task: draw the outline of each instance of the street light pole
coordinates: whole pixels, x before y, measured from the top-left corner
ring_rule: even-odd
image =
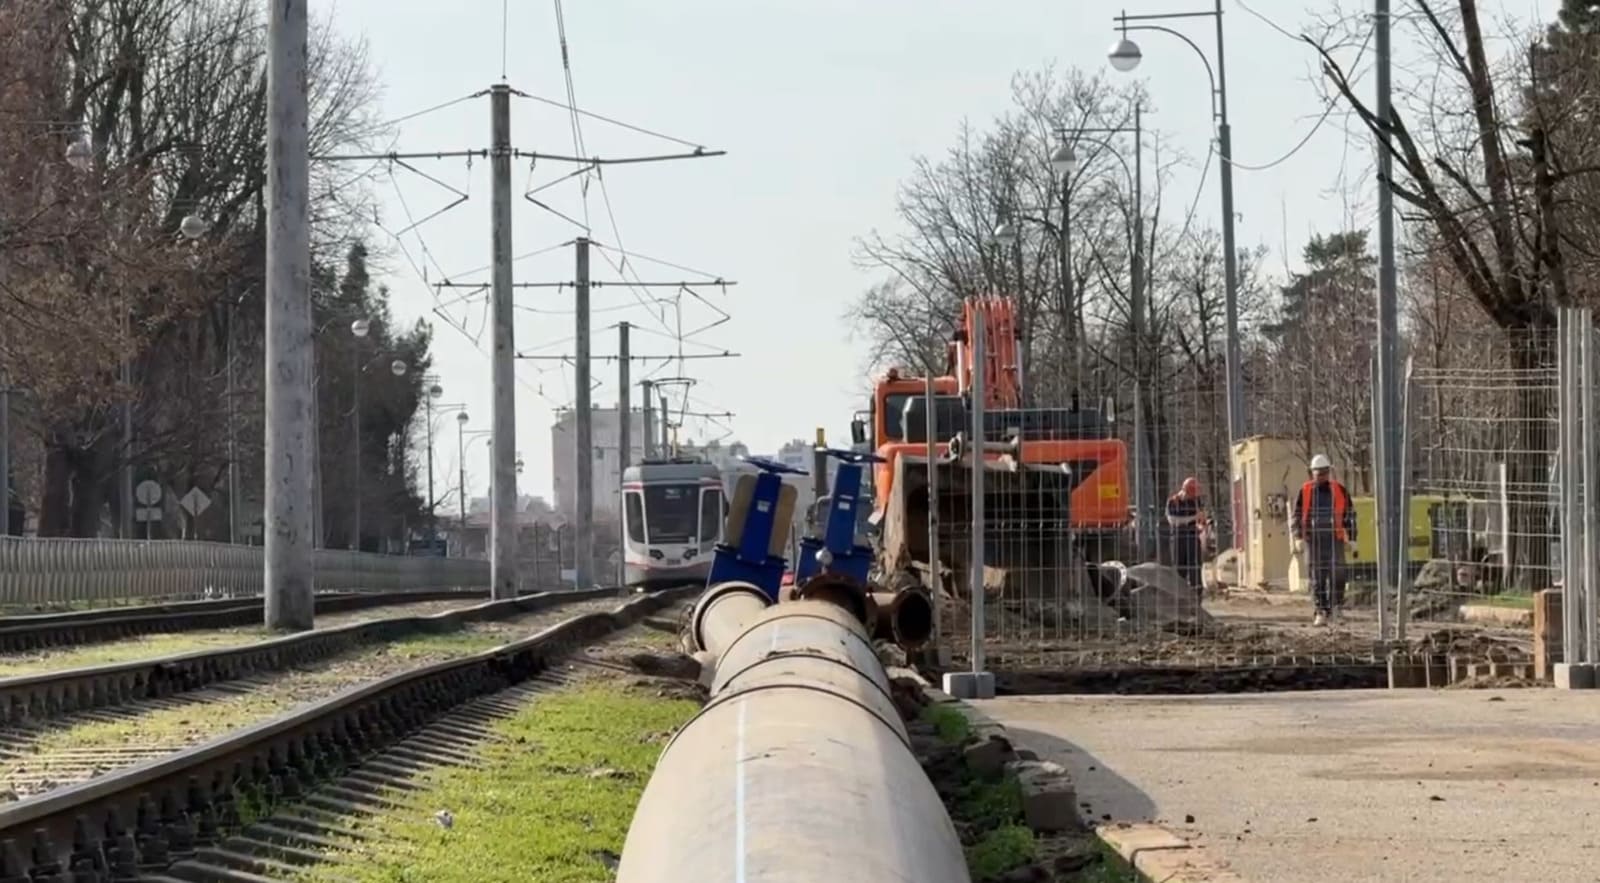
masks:
[[[1189,45],[1200,57],[1206,69],[1211,87],[1219,154],[1225,286],[1225,361],[1227,417],[1230,449],[1247,434],[1243,395],[1242,367],[1237,308],[1238,273],[1235,222],[1231,133],[1227,112],[1223,21],[1221,0],[1215,0],[1211,11],[1142,15],[1119,14],[1114,19],[1123,35],[1108,54],[1112,67],[1123,72],[1132,71],[1142,59],[1141,49],[1126,34],[1131,31],[1157,31],[1175,36]],[[1159,25],[1129,23],[1204,17],[1215,19],[1217,64],[1214,71],[1208,57],[1192,39],[1178,31]]]
[[[1142,105],[1135,102],[1132,127],[1083,127],[1070,132],[1072,137],[1091,141],[1104,146],[1123,167],[1132,189],[1132,201],[1130,265],[1129,328],[1132,344],[1131,362],[1134,387],[1133,434],[1133,484],[1135,511],[1135,543],[1141,560],[1150,560],[1152,556],[1151,541],[1155,534],[1150,527],[1157,522],[1153,496],[1154,482],[1146,422],[1145,359],[1148,311],[1144,273],[1144,232],[1142,206]],[[1131,168],[1125,159],[1106,142],[1087,136],[1093,134],[1113,135],[1131,133],[1134,140],[1134,156]],[[1052,164],[1065,180],[1075,167],[1076,156],[1070,144],[1063,144],[1052,157]],[[1062,234],[1067,241],[1066,213],[1068,206],[1064,204]]]

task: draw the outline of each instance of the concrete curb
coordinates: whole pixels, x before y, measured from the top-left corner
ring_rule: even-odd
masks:
[[[1245,883],[1244,879],[1226,867],[1202,846],[1197,846],[1164,828],[1153,824],[1135,823],[1096,826],[1095,833],[1105,844],[1116,852],[1147,880],[1162,883]]]
[[[1148,883],[1248,883],[1245,879],[1226,867],[1225,863],[1208,852],[1204,846],[1197,845],[1161,826],[1145,823],[1111,823],[1090,828],[1101,842],[1121,856]],[[907,678],[918,682],[929,705],[949,705],[966,717],[977,742],[967,748],[966,759],[969,766],[976,768],[992,766],[996,771],[1005,768],[1007,757],[1013,753],[1022,763],[1037,762],[1039,756],[1024,744],[1014,742],[1003,725],[966,701],[953,697],[929,683],[914,670],[893,667],[888,670],[891,679]],[[1072,814],[1078,813],[1074,795],[1067,798],[1072,804]],[[1028,798],[1025,787],[1025,805]]]

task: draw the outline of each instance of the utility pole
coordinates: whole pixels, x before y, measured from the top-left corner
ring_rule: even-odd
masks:
[[[307,0],[281,0],[269,6],[267,96],[268,129],[267,162],[266,350],[265,531],[265,626],[276,629],[306,630],[313,627],[314,563],[311,541],[312,462],[316,454],[311,445],[312,351],[309,255],[309,172],[307,70]]]
[[[1398,362],[1398,330],[1391,147],[1388,129],[1392,119],[1391,96],[1391,25],[1389,0],[1374,0],[1376,72],[1376,111],[1380,133],[1377,147],[1379,189],[1378,200],[1378,245],[1379,256],[1377,303],[1378,346],[1376,356],[1376,389],[1378,400],[1372,419],[1376,420],[1380,463],[1378,488],[1378,603],[1380,611],[1386,611],[1385,597],[1399,586],[1399,568],[1404,566],[1405,531],[1402,519],[1401,478],[1404,439],[1401,432]],[[1390,637],[1380,629],[1380,640]]]
[[[618,436],[619,450],[619,488],[622,475],[631,464],[632,427],[631,422],[631,386],[630,323],[623,321],[618,326],[619,338],[619,398],[618,402],[619,422]]]
[[[619,369],[618,428],[618,461],[617,488],[619,492],[618,500],[622,499],[620,491],[624,483],[625,474],[631,463],[632,428],[631,423],[631,385],[630,324],[624,321],[619,323],[618,358]],[[625,574],[621,572],[622,563],[619,556],[618,571],[614,575],[619,585],[623,584]],[[618,507],[619,516],[623,511]]]
[[[517,596],[517,483],[515,465],[515,368],[511,167],[510,86],[502,82],[491,87],[491,162],[493,183],[492,216],[493,395],[491,449],[491,598],[498,600]]]
[[[669,415],[670,413],[666,396],[662,394],[659,398],[659,406],[661,430],[661,447],[663,456],[672,456],[673,452],[669,433],[671,429]]]
[[[585,236],[576,239],[576,412],[576,475],[577,493],[576,508],[575,585],[580,590],[592,587],[594,461],[593,438],[593,412],[591,400],[590,281],[590,242]]]
[[[649,380],[641,380],[643,407],[643,452],[644,458],[649,459],[654,455],[654,419],[653,382]]]

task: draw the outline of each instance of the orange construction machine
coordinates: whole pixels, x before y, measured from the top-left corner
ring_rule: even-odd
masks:
[[[1022,408],[1023,373],[1012,305],[1005,297],[969,297],[948,350],[946,374],[932,379],[933,398],[928,397],[929,381],[891,369],[876,384],[867,421],[856,421],[856,441],[884,458],[874,472],[875,505],[872,520],[878,531],[880,579],[888,584],[904,573],[923,583],[929,563],[929,516],[938,516],[938,561],[945,585],[964,595],[969,588],[972,457],[984,457],[985,582],[990,589],[1054,579],[1073,558],[1096,562],[1114,557],[1130,518],[1125,445],[1112,434],[1110,422],[1098,410],[1079,408]],[[982,371],[983,451],[974,451],[971,436],[971,400],[978,371]],[[983,364],[974,364],[972,341],[978,333],[986,334]],[[932,428],[935,488],[929,495],[929,424]]]

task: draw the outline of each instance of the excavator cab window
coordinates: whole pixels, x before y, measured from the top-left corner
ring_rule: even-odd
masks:
[[[933,398],[935,411],[935,441],[948,440],[965,429],[969,413],[966,400],[961,396],[937,395]],[[927,396],[909,396],[904,403],[901,424],[904,428],[904,441],[911,443],[927,443]]]

